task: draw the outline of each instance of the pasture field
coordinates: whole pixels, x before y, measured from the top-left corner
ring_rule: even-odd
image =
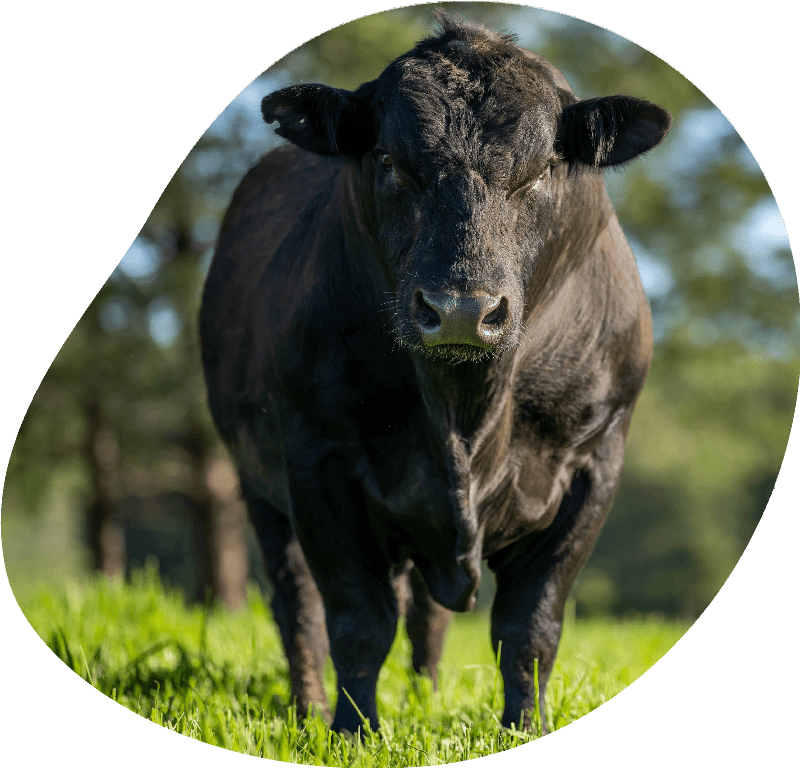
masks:
[[[460,615],[451,623],[440,673],[439,690],[433,691],[429,680],[417,677],[410,668],[410,645],[401,626],[378,683],[378,707],[382,730],[360,742],[331,733],[321,719],[313,717],[300,722],[289,700],[287,667],[269,608],[257,590],[250,591],[247,609],[236,613],[185,606],[181,595],[165,590],[152,571],[136,575],[132,584],[95,580],[58,589],[41,587],[20,599],[21,608],[36,631],[69,667],[119,704],[175,732],[231,750],[273,759],[324,766],[426,766],[468,759],[515,747],[541,735],[539,719],[531,734],[501,728],[502,684],[489,643],[489,622],[487,614]],[[653,618],[620,620],[567,618],[548,696],[550,730],[560,728],[603,704],[653,665],[682,635],[687,625]],[[329,660],[326,679],[331,698],[336,678]]]

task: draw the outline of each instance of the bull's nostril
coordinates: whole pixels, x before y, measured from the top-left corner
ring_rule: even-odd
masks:
[[[507,302],[504,296],[499,302],[498,306],[482,318],[481,323],[483,325],[489,325],[500,326],[505,322],[507,314]]]
[[[422,293],[418,293],[416,303],[415,320],[421,328],[428,331],[432,331],[438,328],[441,323],[441,319],[439,313],[425,301]]]
[[[432,308],[426,307],[423,308],[418,317],[420,324],[426,328],[431,329],[437,328],[441,323],[439,315]]]

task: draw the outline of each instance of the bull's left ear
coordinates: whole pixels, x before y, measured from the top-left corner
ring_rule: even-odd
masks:
[[[267,124],[277,120],[279,124],[276,133],[304,149],[318,154],[333,155],[364,153],[374,142],[374,130],[369,108],[371,92],[366,83],[356,91],[349,91],[318,84],[302,84],[281,89],[264,98],[261,105],[262,114]]]
[[[658,144],[666,134],[671,124],[671,115],[664,109],[647,101],[633,97],[619,95],[579,101],[566,107],[562,113],[557,142],[562,157],[568,162],[597,168],[618,165],[629,161]]]

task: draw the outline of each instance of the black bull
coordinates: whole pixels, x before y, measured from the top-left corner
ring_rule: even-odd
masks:
[[[648,371],[652,347],[650,314],[635,263],[597,169],[626,162],[657,144],[669,129],[669,113],[643,100],[620,96],[578,101],[560,72],[544,59],[483,28],[442,17],[440,30],[353,93],[316,84],[288,87],[263,99],[263,115],[290,144],[268,154],[242,180],[225,218],[203,297],[201,333],[210,407],[217,427],[237,462],[242,489],[275,591],[272,605],[289,662],[292,693],[302,714],[312,705],[330,718],[321,677],[329,649],[337,672],[339,696],[332,727],[355,732],[362,721],[343,690],[376,729],[376,681],[404,609],[415,667],[435,679],[449,613],[473,608],[484,557],[497,576],[497,591],[492,610],[492,643],[500,650],[506,700],[501,722],[531,724],[537,659],[541,708],[555,657],[566,596],[594,544],[617,489],[632,410]]]

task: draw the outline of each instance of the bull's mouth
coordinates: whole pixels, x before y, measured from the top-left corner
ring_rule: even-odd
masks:
[[[428,358],[442,361],[453,365],[467,362],[476,363],[497,357],[497,353],[488,346],[479,346],[475,345],[450,343],[451,344],[423,345],[417,345],[413,348]]]

